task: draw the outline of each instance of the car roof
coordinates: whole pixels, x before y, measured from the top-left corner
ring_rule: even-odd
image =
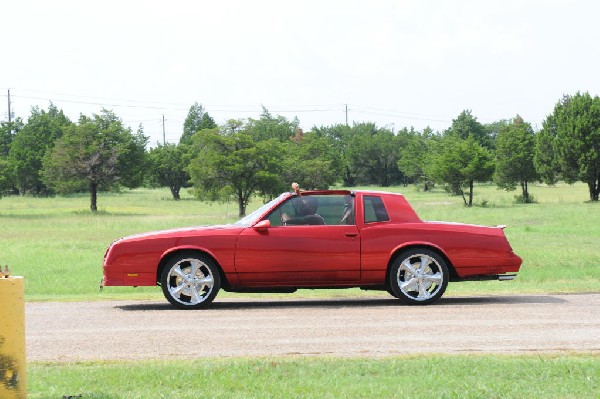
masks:
[[[385,191],[371,190],[301,190],[299,194],[304,195],[353,195],[357,193],[367,194],[384,195],[393,195],[400,196],[404,197],[404,195],[400,193],[389,192]],[[293,195],[295,193],[290,193]]]

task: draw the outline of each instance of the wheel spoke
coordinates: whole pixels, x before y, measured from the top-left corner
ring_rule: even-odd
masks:
[[[411,263],[410,264],[410,259],[406,259],[401,265],[400,270],[404,270],[409,272],[410,274],[414,276],[417,273],[415,269]]]
[[[427,256],[423,255],[420,259],[420,265],[419,270],[422,275],[425,271],[427,267],[431,262],[431,258]]]
[[[190,259],[190,263],[191,267],[190,276],[195,277],[201,265],[200,261],[196,259]]]
[[[169,290],[174,297],[178,297],[180,296],[182,291],[186,286],[185,282],[182,281],[178,286],[174,287],[169,287]]]
[[[412,291],[416,291],[418,280],[415,278],[411,278],[410,280],[406,281],[401,284],[400,285],[401,290],[405,293],[411,292]]]
[[[212,275],[209,275],[197,280],[196,280],[195,284],[197,285],[195,286],[207,286],[210,290],[214,284],[214,280]]]
[[[185,274],[181,269],[180,265],[176,265],[178,266],[172,268],[170,274],[173,275],[174,275],[183,279],[186,279],[186,275]]]
[[[428,299],[431,295],[427,289],[427,288],[421,279],[418,284],[419,288],[419,292],[418,297],[419,300],[424,300]]]
[[[196,304],[202,301],[203,299],[203,298],[195,286],[193,286],[190,288],[191,294],[191,303]]]
[[[437,272],[439,273],[436,273],[431,275],[427,275],[423,276],[423,279],[426,281],[434,283],[439,286],[441,283],[443,278],[441,273]]]

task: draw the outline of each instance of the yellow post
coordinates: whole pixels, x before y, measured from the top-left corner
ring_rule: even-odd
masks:
[[[0,272],[0,398],[7,399],[23,399],[27,397],[26,386],[25,330],[24,278],[17,276],[7,276]]]

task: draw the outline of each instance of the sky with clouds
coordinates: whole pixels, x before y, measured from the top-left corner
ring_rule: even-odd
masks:
[[[141,122],[152,143],[163,140],[163,115],[167,142],[178,142],[189,107],[198,101],[219,124],[231,118],[258,118],[264,105],[272,114],[298,119],[305,132],[315,126],[339,124],[368,121],[397,130],[404,127],[444,129],[466,108],[483,124],[520,115],[537,129],[562,95],[580,91],[600,95],[600,32],[597,21],[600,11],[600,2],[592,0],[453,0],[318,0],[291,1],[281,0],[158,1],[154,0],[55,1],[18,0],[0,4],[0,36],[3,40],[0,67],[0,120],[7,120],[7,95],[10,88],[12,112],[26,120],[33,105],[46,109],[51,101],[75,121],[80,113],[90,115],[104,108],[111,109],[135,130]]]

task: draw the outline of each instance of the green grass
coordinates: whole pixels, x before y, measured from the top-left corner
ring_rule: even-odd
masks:
[[[597,398],[600,390],[600,357],[596,355],[573,355],[507,355],[499,356],[477,355],[443,356],[435,355],[409,356],[378,359],[352,358],[298,358],[292,357],[179,360],[171,361],[101,362],[63,364],[49,363],[29,364],[29,398],[57,398],[70,395],[81,395],[84,399],[135,398],[310,398],[495,398],[541,399],[546,398]]]
[[[153,287],[141,288],[111,287],[99,292],[103,254],[109,243],[116,238],[145,231],[186,226],[229,223],[237,219],[237,204],[205,203],[186,197],[180,201],[172,201],[167,190],[138,189],[117,194],[101,194],[99,198],[100,213],[93,215],[88,210],[89,200],[86,195],[53,198],[7,197],[0,199],[0,265],[9,265],[15,275],[26,276],[26,300],[76,300],[161,298],[160,289]],[[515,251],[525,260],[517,279],[510,282],[482,282],[450,284],[447,295],[468,295],[486,293],[553,293],[598,292],[600,280],[600,204],[587,202],[587,185],[560,185],[555,187],[535,186],[530,189],[538,203],[526,205],[514,204],[515,192],[507,193],[489,185],[476,186],[475,207],[465,208],[460,197],[452,197],[442,190],[421,193],[414,187],[393,187],[388,190],[403,192],[422,218],[428,220],[441,220],[489,225],[507,224],[506,233]],[[353,296],[378,294],[354,290],[301,291],[293,296]],[[248,208],[253,210],[262,203],[256,198]]]

